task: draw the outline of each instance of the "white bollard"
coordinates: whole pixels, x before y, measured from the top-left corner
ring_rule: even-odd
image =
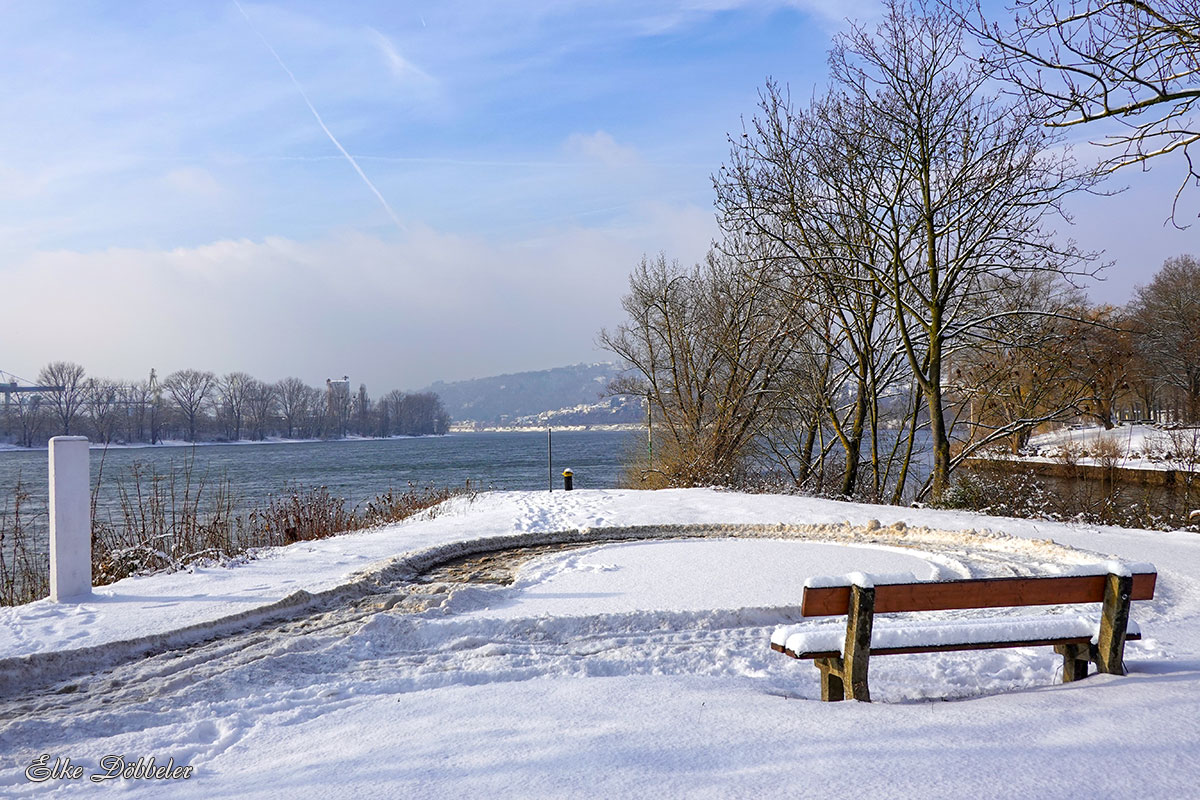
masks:
[[[86,437],[72,436],[52,437],[49,442],[50,586],[50,598],[53,603],[88,597],[91,593],[92,584],[91,527],[89,493],[90,478],[88,441]]]

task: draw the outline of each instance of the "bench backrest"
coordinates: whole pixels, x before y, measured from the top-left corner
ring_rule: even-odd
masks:
[[[875,585],[874,611],[878,613],[1008,607],[1103,602],[1107,575],[1083,576],[1015,577]],[[801,612],[804,617],[844,615],[849,612],[850,586],[804,587]],[[1131,600],[1153,599],[1157,573],[1134,573]]]

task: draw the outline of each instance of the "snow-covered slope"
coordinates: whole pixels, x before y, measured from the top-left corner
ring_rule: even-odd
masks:
[[[95,792],[105,755],[192,766],[188,779],[115,778],[105,782],[155,797],[550,796],[772,796],[802,792],[856,797],[1189,796],[1200,772],[1200,540],[1192,533],[1135,531],[708,490],[499,493],[457,500],[430,519],[278,550],[242,566],[126,580],[74,605],[33,604],[0,613],[0,753],[0,796]],[[767,648],[774,626],[796,620],[802,585],[813,574],[912,571],[920,577],[1068,573],[1113,558],[1158,564],[1157,599],[1133,607],[1145,638],[1127,649],[1129,675],[1058,685],[1059,660],[1048,648],[885,657],[871,663],[873,704],[818,703],[817,671]],[[523,566],[511,585],[406,584],[399,579],[448,556],[505,544],[582,540],[599,535],[612,539],[695,536],[655,542],[613,541],[546,555]],[[25,770],[42,754],[84,766],[84,778],[30,782]],[[270,616],[283,620],[246,631],[247,622]]]
[[[1173,469],[1200,470],[1200,428],[1162,428],[1141,424],[1125,424],[1109,429],[1098,426],[1084,427],[1067,427],[1031,438],[1029,446],[1041,460],[1059,460],[1068,459],[1079,464],[1099,464],[1137,469]]]

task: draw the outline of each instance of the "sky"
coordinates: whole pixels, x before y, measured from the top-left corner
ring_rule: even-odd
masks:
[[[0,67],[0,370],[31,380],[51,360],[77,361],[92,375],[130,380],[183,368],[247,372],[270,381],[294,374],[314,384],[343,374],[381,394],[389,389],[613,358],[595,345],[599,329],[618,325],[629,273],[644,254],[697,262],[717,234],[711,182],[769,75],[803,98],[825,85],[830,38],[852,18],[871,21],[880,11],[876,0],[759,0],[459,2],[118,3],[4,2]],[[1129,187],[1116,197],[1073,199],[1074,225],[1062,232],[1115,263],[1091,293],[1096,301],[1121,303],[1169,256],[1200,250],[1197,227],[1182,232],[1166,223],[1179,168],[1166,162],[1145,173],[1125,173],[1108,188]]]

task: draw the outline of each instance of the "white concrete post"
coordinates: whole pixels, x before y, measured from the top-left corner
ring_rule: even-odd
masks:
[[[50,563],[50,598],[53,603],[86,597],[91,594],[91,528],[89,494],[90,479],[88,441],[86,437],[72,436],[52,437],[49,442]]]

